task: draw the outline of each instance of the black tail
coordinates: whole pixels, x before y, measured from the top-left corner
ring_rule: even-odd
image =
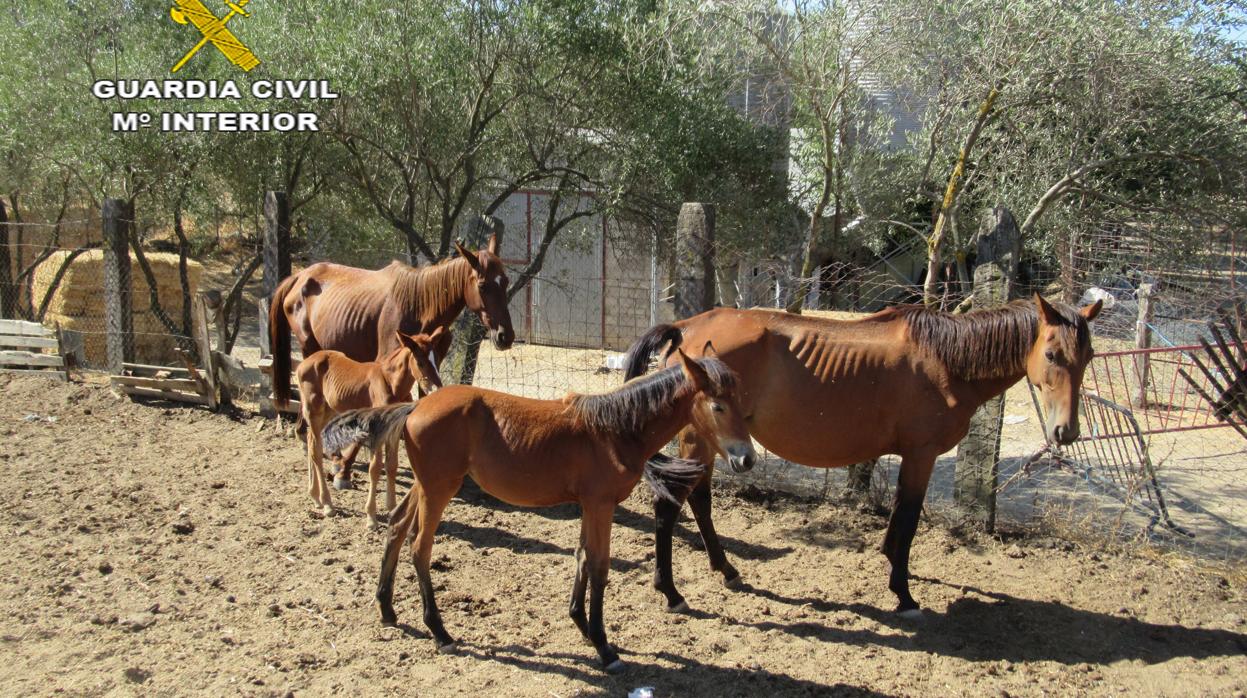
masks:
[[[699,461],[672,457],[659,452],[647,460],[644,469],[644,478],[656,496],[682,505],[694,486],[701,480],[705,473],[705,466]],[[672,493],[673,485],[677,491]]]
[[[272,358],[272,383],[274,403],[280,410],[288,406],[290,394],[291,353],[290,328],[284,309],[285,298],[295,282],[297,275],[292,275],[281,281],[270,300],[269,311],[269,339]]]
[[[360,444],[375,452],[381,446],[395,442],[400,436],[407,417],[417,404],[409,402],[378,408],[370,408],[351,410],[343,413],[330,420],[323,429],[323,448],[326,453],[343,452],[347,447]]]
[[[644,374],[647,370],[650,358],[662,345],[669,342],[670,346],[664,356],[669,356],[681,344],[683,337],[682,331],[679,327],[669,324],[661,324],[653,327],[635,341],[628,351],[625,361],[626,368],[625,380],[630,380]]]

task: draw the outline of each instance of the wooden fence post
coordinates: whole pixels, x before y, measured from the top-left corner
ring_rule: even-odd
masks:
[[[263,297],[271,298],[281,280],[291,274],[290,243],[290,210],[286,192],[268,191],[265,196],[264,211],[266,223],[263,248]]]
[[[215,362],[212,351],[209,326],[210,320],[210,314],[204,294],[200,293],[196,295],[192,302],[193,318],[192,322],[195,340],[200,356],[208,391],[208,407],[215,411],[218,407],[218,380]]]
[[[997,467],[1005,399],[1003,394],[983,405],[972,417],[968,433],[959,445],[954,477],[954,494],[956,502],[974,517],[980,520],[987,531],[994,529],[996,510]],[[1007,208],[998,205],[986,217],[978,244],[976,266],[973,273],[973,295],[975,308],[991,308],[1008,302],[1016,277],[1021,248],[1020,234],[1016,220]]]
[[[104,240],[104,289],[106,336],[106,351],[108,370],[116,374],[122,373],[123,364],[133,360],[133,332],[131,270],[129,247],[129,228],[133,221],[133,211],[120,199],[109,198],[104,200],[101,214]]]
[[[5,202],[0,199],[0,318],[15,319],[19,294],[19,287],[13,283],[10,250],[10,233]]]
[[[1151,322],[1153,314],[1153,307],[1152,302],[1154,287],[1153,283],[1141,283],[1137,291],[1138,309],[1136,325],[1136,348],[1145,349],[1151,347]],[[1132,398],[1132,406],[1142,408],[1148,406],[1148,388],[1150,380],[1150,358],[1147,353],[1135,355],[1135,376],[1137,380],[1136,390]]]
[[[675,316],[679,319],[690,317],[710,309],[714,305],[715,285],[714,252],[715,209],[713,204],[693,203],[683,203],[677,220],[676,263]]]

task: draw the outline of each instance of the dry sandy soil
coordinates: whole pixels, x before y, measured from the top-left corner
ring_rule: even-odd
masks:
[[[364,694],[623,695],[638,686],[654,686],[656,695],[1007,695],[1082,694],[1241,695],[1247,688],[1247,606],[1241,573],[1206,573],[1183,561],[1109,552],[1035,536],[1002,540],[951,532],[924,521],[914,548],[914,593],[927,607],[925,621],[908,623],[892,616],[884,559],[875,551],[886,521],[875,512],[768,496],[755,488],[720,487],[715,521],[747,585],[728,591],[708,572],[691,523],[677,535],[676,577],[694,610],[684,615],[666,615],[650,585],[652,536],[647,493],[638,490],[616,514],[612,574],[606,609],[609,635],[630,665],[621,675],[605,675],[566,615],[578,521],[575,507],[519,511],[473,491],[451,504],[436,541],[434,578],[447,626],[462,641],[458,654],[438,655],[421,624],[415,577],[404,563],[396,595],[402,627],[382,628],[371,600],[383,534],[365,529],[362,490],[338,494],[342,515],[324,519],[310,513],[299,444],[268,421],[170,405],[142,405],[114,396],[104,386],[0,375],[0,464],[8,468],[10,497],[0,511],[0,533],[10,546],[0,571],[0,695],[148,695],[285,695]]]

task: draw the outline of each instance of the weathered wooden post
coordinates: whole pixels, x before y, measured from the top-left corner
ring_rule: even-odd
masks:
[[[18,287],[13,283],[10,252],[10,234],[6,206],[4,201],[0,199],[0,318],[15,319],[18,300]]]
[[[1136,327],[1136,348],[1141,349],[1151,348],[1151,323],[1153,312],[1152,298],[1155,286],[1151,283],[1140,283],[1136,294],[1138,305]],[[1148,406],[1148,388],[1150,380],[1150,356],[1146,353],[1142,353],[1135,356],[1135,371],[1137,382],[1136,390],[1132,398],[1132,406],[1141,408]]]
[[[1005,398],[1004,394],[985,403],[972,417],[969,432],[959,445],[954,480],[955,501],[972,516],[979,519],[987,532],[995,528],[997,468]],[[990,308],[1007,303],[1015,283],[1021,248],[1020,234],[1016,220],[1007,208],[998,205],[986,216],[978,243],[976,264],[973,274],[973,295],[975,308]]]
[[[131,264],[129,248],[129,229],[133,221],[133,212],[124,200],[110,198],[104,200],[101,213],[104,243],[104,287],[107,365],[111,373],[122,374],[123,364],[133,360],[133,331],[131,273]]]
[[[845,486],[845,495],[852,499],[862,500],[869,494],[874,469],[878,463],[877,458],[847,466],[847,478]]]
[[[290,245],[290,210],[286,192],[268,191],[265,196],[264,211],[266,223],[263,248],[263,297],[270,299],[280,281],[291,274]]]
[[[708,310],[713,306],[715,293],[714,244],[715,209],[713,204],[695,203],[683,203],[677,220],[676,259],[676,285],[674,303],[676,319],[684,319]]]

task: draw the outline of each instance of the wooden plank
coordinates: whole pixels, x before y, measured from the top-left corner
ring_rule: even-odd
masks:
[[[188,371],[186,367],[178,366],[161,366],[131,363],[123,363],[123,370],[135,373],[153,373],[163,371],[175,374],[188,375]]]
[[[0,319],[0,334],[28,336],[49,336],[53,334],[52,330],[38,323],[18,320],[6,319]]]
[[[0,368],[0,372],[19,374],[35,375],[53,377],[66,382],[68,378],[66,371],[61,371],[49,369],[24,369]]]
[[[58,341],[53,337],[41,337],[25,335],[0,335],[0,346],[7,347],[32,348],[49,348],[56,349],[58,346]]]
[[[151,388],[155,389],[188,391],[200,394],[200,383],[190,379],[158,378],[135,376],[110,376],[110,381],[115,385],[120,385]]]
[[[168,391],[163,391],[131,386],[124,386],[117,386],[125,393],[132,396],[160,399],[171,401],[184,402],[203,405],[208,405],[208,399],[201,395],[197,394]]]
[[[0,365],[35,366],[46,366],[63,367],[64,363],[63,359],[60,355],[37,354],[27,352],[15,351],[0,351]]]

